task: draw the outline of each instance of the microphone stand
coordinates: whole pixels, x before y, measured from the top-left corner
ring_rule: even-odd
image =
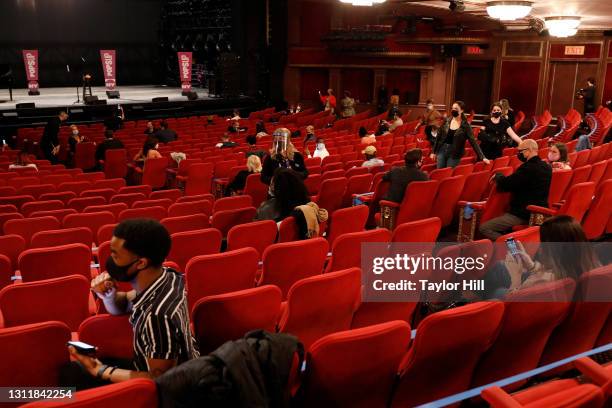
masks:
[[[81,103],[80,99],[79,86],[77,81],[76,92],[77,96],[77,100],[72,103],[74,104],[72,105]],[[70,66],[68,65],[66,65],[66,70],[69,75],[70,73]]]

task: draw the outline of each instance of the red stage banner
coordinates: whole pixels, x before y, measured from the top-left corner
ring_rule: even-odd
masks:
[[[192,67],[192,52],[178,52],[179,72],[183,94],[191,91]]]
[[[100,50],[100,55],[103,68],[103,72],[105,80],[105,85],[107,90],[114,90],[116,86],[116,50]]]
[[[39,95],[38,70],[38,50],[22,50],[26,73],[26,77],[28,82],[29,95]]]

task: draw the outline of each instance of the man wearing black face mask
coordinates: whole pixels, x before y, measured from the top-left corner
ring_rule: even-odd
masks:
[[[105,365],[95,358],[79,354],[71,347],[70,352],[92,376],[97,378],[99,382],[120,382],[135,378],[155,378],[177,365],[199,356],[190,329],[189,314],[182,275],[171,269],[163,268],[162,264],[170,251],[171,241],[167,230],[157,221],[146,219],[132,219],[121,222],[115,229],[110,244],[111,254],[106,263],[106,271],[92,281],[92,289],[103,302],[108,312],[114,315],[130,313],[130,322],[134,331],[134,370],[127,370]],[[129,282],[133,289],[128,292],[117,292],[116,282]]]
[[[511,230],[514,226],[528,223],[530,214],[526,207],[530,205],[536,205],[548,208],[548,198],[552,174],[552,167],[538,157],[538,145],[536,141],[531,139],[526,139],[519,144],[517,156],[523,163],[510,177],[497,174],[492,177],[491,181],[496,183],[497,189],[502,192],[511,192],[510,210],[501,216],[490,220],[480,226],[480,234],[493,241]]]

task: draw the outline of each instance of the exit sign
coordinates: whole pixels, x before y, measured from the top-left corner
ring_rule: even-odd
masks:
[[[585,46],[565,46],[565,50],[564,54],[566,55],[577,56],[583,56],[585,52]]]
[[[478,46],[467,46],[466,49],[466,54],[471,55],[480,55],[484,54],[484,49]]]

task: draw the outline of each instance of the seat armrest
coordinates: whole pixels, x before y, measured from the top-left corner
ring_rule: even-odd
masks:
[[[379,204],[380,204],[381,207],[386,206],[384,207],[398,208],[400,207],[400,203],[398,203],[391,201],[385,200],[381,200]]]
[[[527,206],[527,210],[531,212],[532,213],[542,214],[550,216],[554,216],[557,212],[557,210],[551,209],[544,207],[533,205]]]

